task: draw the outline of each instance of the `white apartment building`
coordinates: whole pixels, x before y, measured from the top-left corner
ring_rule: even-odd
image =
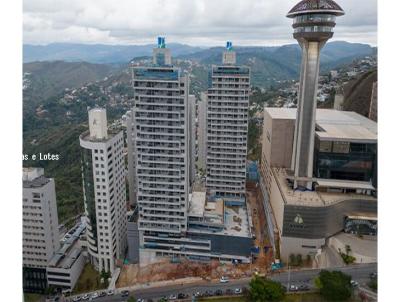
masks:
[[[206,137],[207,119],[206,121],[207,113],[207,97],[206,93],[202,92],[200,96],[200,100],[198,103],[198,118],[197,123],[198,145],[198,158],[197,162],[198,168],[203,170],[205,173],[206,169],[206,152],[207,146],[206,141]]]
[[[196,170],[196,114],[196,99],[195,95],[189,95],[189,130],[189,136],[190,134],[189,141],[189,176],[190,192],[192,192],[192,187],[195,180]]]
[[[54,179],[45,177],[43,168],[23,168],[23,258],[24,290],[31,291],[39,291],[46,287],[46,267],[48,263],[60,246],[59,240],[58,221],[56,200],[55,185]]]
[[[219,66],[212,66],[210,77],[211,77],[211,86],[207,92],[207,169],[206,188],[210,195],[241,198],[245,196],[247,143],[248,115],[250,83],[250,69],[245,66],[236,66],[236,54],[231,48],[231,43],[223,55],[223,65]]]
[[[134,151],[134,131],[133,116],[132,111],[127,111],[124,116],[125,119],[126,129],[127,156],[128,168],[127,173],[129,197],[129,202],[133,209],[136,207],[137,196],[136,177],[136,161]]]
[[[171,59],[169,50],[165,48],[165,44],[159,42],[158,48],[153,51],[154,65],[147,67],[132,66],[133,86],[135,94],[133,113],[135,129],[136,178],[137,184],[137,200],[139,208],[138,224],[140,241],[140,263],[144,264],[153,261],[155,256],[160,256],[178,244],[187,229],[187,216],[189,185],[190,144],[189,109],[189,77],[179,69],[170,65]]]
[[[125,168],[123,149],[124,145],[123,131],[112,131],[107,129],[106,109],[96,108],[89,111],[89,130],[80,135],[80,145],[82,149],[82,169],[83,185],[86,220],[86,231],[88,246],[88,252],[91,263],[100,271],[104,270],[113,273],[116,267],[116,259],[123,257],[126,249],[127,239]]]

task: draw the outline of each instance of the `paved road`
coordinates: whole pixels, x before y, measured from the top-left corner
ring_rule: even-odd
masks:
[[[230,282],[226,283],[203,281],[190,284],[179,285],[173,285],[154,288],[144,288],[130,292],[130,294],[136,298],[152,299],[156,301],[163,296],[168,297],[172,294],[184,293],[190,296],[194,293],[199,292],[213,291],[214,293],[217,289],[221,289],[224,293],[228,289],[247,287],[250,280],[250,278],[243,278],[245,279],[231,280]],[[353,280],[357,280],[360,284],[369,280],[369,274],[373,272],[377,272],[377,264],[363,264],[361,265],[355,265],[344,267],[327,269],[330,270],[339,270],[351,276]],[[301,284],[306,284],[313,288],[313,279],[319,274],[320,270],[318,269],[309,269],[311,270],[290,271],[290,284],[300,285]],[[122,298],[119,292],[114,295],[102,298],[98,298],[94,301],[101,302],[116,302],[127,301],[127,298]],[[289,273],[287,272],[272,274],[269,278],[280,282],[284,285],[287,285]]]

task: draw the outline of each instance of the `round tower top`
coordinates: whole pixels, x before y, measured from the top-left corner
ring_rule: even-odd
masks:
[[[344,15],[344,11],[337,3],[332,0],[302,0],[297,4],[288,12],[287,17],[289,18],[293,18],[300,15],[309,14],[329,14],[339,16]]]

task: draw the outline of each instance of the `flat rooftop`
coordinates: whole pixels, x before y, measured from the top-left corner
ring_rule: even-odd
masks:
[[[91,142],[107,142],[120,132],[124,130],[120,129],[116,129],[108,128],[107,137],[108,138],[104,138],[100,139],[90,136],[90,134],[89,130],[88,130],[84,132],[80,135],[80,139]]]
[[[250,231],[248,218],[247,213],[245,207],[239,206],[226,206],[224,212],[225,228],[222,233],[226,235],[244,237],[250,237],[251,235]]]
[[[193,191],[193,193],[189,195],[190,204],[189,207],[189,215],[194,216],[198,216],[202,217],[204,214],[206,198],[206,192],[197,191]]]
[[[318,130],[316,133],[320,140],[339,141],[351,141],[363,143],[377,143],[377,123],[361,115],[354,112],[334,110],[335,109],[317,109],[316,114],[316,123]],[[296,118],[297,108],[287,108],[265,107],[264,110],[274,119],[284,119],[295,120]]]
[[[39,188],[45,185],[50,182],[50,179],[42,175],[38,177],[31,180],[23,180],[23,188]]]
[[[245,205],[227,205],[226,201],[222,198],[216,198],[212,200],[207,200],[206,192],[194,192],[191,195],[188,215],[193,218],[198,219],[193,221],[193,223],[201,224],[205,228],[198,228],[196,227],[190,228],[190,231],[201,233],[209,233],[219,235],[224,235],[244,237],[250,237],[251,233],[249,225],[249,220],[247,210]],[[213,227],[212,231],[207,229],[207,225]],[[215,227],[222,228],[218,232]]]
[[[73,265],[79,256],[81,254],[82,250],[78,243],[80,235],[84,232],[85,228],[84,224],[80,224],[75,230],[71,236],[61,247],[51,259],[48,265],[49,268],[55,268],[70,269]]]
[[[291,177],[287,172],[287,170],[282,168],[271,168],[274,175],[281,193],[284,199],[285,203],[292,205],[314,206],[317,207],[330,205],[346,200],[350,200],[352,199],[357,200],[361,199],[366,200],[376,200],[376,198],[372,196],[362,194],[350,193],[331,192],[309,191],[294,190],[288,185],[287,179]],[[340,184],[347,186],[347,188],[352,188],[357,187],[359,182],[360,189],[371,189],[366,182],[340,181],[340,183],[335,182],[333,187],[341,188]],[[330,185],[330,183],[324,183],[324,179],[320,181],[326,185]],[[328,181],[332,183],[332,180]]]

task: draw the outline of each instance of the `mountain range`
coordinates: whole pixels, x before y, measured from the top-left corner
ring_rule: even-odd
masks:
[[[68,62],[87,62],[95,64],[113,64],[125,66],[129,62],[135,58],[141,58],[150,57],[155,45],[107,45],[65,44],[57,43],[44,46],[24,45],[23,52],[24,63],[36,61],[55,61],[60,60]],[[267,87],[278,80],[296,79],[299,74],[301,55],[301,50],[297,43],[280,46],[260,47],[235,47],[238,63],[251,67],[253,85],[261,87]],[[321,53],[321,74],[344,64],[350,63],[354,59],[374,54],[377,49],[366,44],[335,41],[326,44]],[[198,62],[202,67],[193,67],[192,73],[206,74],[209,64],[221,64],[221,54],[224,48],[218,47],[204,48],[175,43],[168,44],[174,59],[184,59]]]
[[[83,61],[93,63],[101,63],[105,64],[116,63],[128,63],[133,57],[147,56],[151,55],[154,45],[150,44],[146,45],[115,45],[93,44],[54,43],[53,44],[43,45],[37,45],[23,44],[23,62],[44,61],[54,61],[59,60],[71,62],[78,62]],[[176,43],[169,43],[168,46],[173,54],[176,56],[192,53],[202,50],[202,48]]]
[[[71,62],[75,62],[84,61],[92,63],[125,63],[136,57],[145,56],[150,56],[154,47],[154,44],[140,45],[114,45],[92,44],[55,43],[46,45],[37,45],[23,44],[23,62],[46,61],[54,61],[59,60]],[[327,44],[323,49],[321,55],[321,62],[325,62],[334,61],[343,58],[369,54],[373,52],[374,48],[367,44],[356,43],[352,43],[341,41],[335,41]],[[199,47],[176,43],[167,44],[175,58],[195,58],[215,63],[220,62],[220,55],[222,47],[203,48]],[[293,55],[299,56],[300,52],[300,47],[296,44],[287,44],[289,45],[262,47],[234,47],[238,54],[252,54],[260,56],[267,56],[278,59]]]

